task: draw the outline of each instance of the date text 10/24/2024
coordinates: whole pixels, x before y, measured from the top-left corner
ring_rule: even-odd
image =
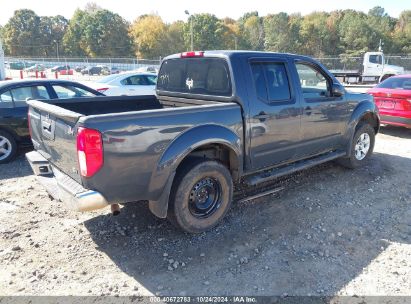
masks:
[[[257,301],[256,297],[240,296],[224,297],[208,296],[197,296],[193,297],[187,296],[175,296],[177,297],[169,296],[154,296],[150,298],[150,302],[157,303],[256,303]]]

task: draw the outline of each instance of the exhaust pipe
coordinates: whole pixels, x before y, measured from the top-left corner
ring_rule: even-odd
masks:
[[[111,204],[111,211],[113,216],[116,216],[120,214],[120,208],[119,204]]]

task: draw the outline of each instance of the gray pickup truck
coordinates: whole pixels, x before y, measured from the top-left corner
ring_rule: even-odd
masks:
[[[233,183],[241,182],[253,186],[302,169],[335,159],[347,167],[354,168],[362,164],[372,153],[376,134],[379,129],[379,115],[371,95],[347,93],[337,80],[319,63],[308,57],[288,54],[236,51],[208,51],[177,54],[164,58],[159,73],[155,96],[121,97],[95,97],[45,103],[37,100],[28,101],[30,130],[35,150],[26,155],[35,173],[53,196],[80,211],[84,211],[133,202],[148,201],[150,210],[159,218],[167,218],[186,232],[197,233],[210,229],[223,218],[230,206],[233,195]],[[312,82],[313,77],[319,81]]]

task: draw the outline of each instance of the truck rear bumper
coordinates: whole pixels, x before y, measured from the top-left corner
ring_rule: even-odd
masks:
[[[56,199],[61,201],[67,205],[69,209],[77,211],[89,211],[103,208],[109,205],[109,204],[102,194],[96,191],[83,188],[80,184],[50,164],[41,154],[36,151],[33,151],[26,154],[26,157],[33,171],[37,178],[51,196]]]

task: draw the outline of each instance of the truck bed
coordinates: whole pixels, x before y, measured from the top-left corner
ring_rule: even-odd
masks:
[[[208,104],[219,103],[214,101],[196,100],[192,100],[164,97],[159,100],[153,95],[149,95],[145,96],[137,96],[105,97],[82,98],[60,101],[53,101],[53,104],[59,107],[84,116],[130,112],[161,109],[173,107],[188,107],[199,106]]]
[[[89,189],[109,188],[117,188],[119,191],[111,191],[108,196],[109,201],[125,201],[124,196],[135,197],[147,190],[152,169],[171,142],[188,130],[197,126],[218,125],[229,125],[240,138],[243,133],[241,107],[233,102],[226,102],[202,100],[163,96],[159,98],[155,96],[137,96],[133,97],[106,97],[82,98],[65,101],[44,102],[35,100],[28,101],[30,122],[34,147],[51,165],[67,175],[76,182]],[[98,130],[102,135],[104,150],[104,167],[92,178],[81,178],[78,168],[76,137],[78,127],[85,127],[91,129]],[[112,180],[108,177],[115,173],[124,176],[124,180]],[[134,180],[132,172],[139,172],[141,177],[139,181]]]

